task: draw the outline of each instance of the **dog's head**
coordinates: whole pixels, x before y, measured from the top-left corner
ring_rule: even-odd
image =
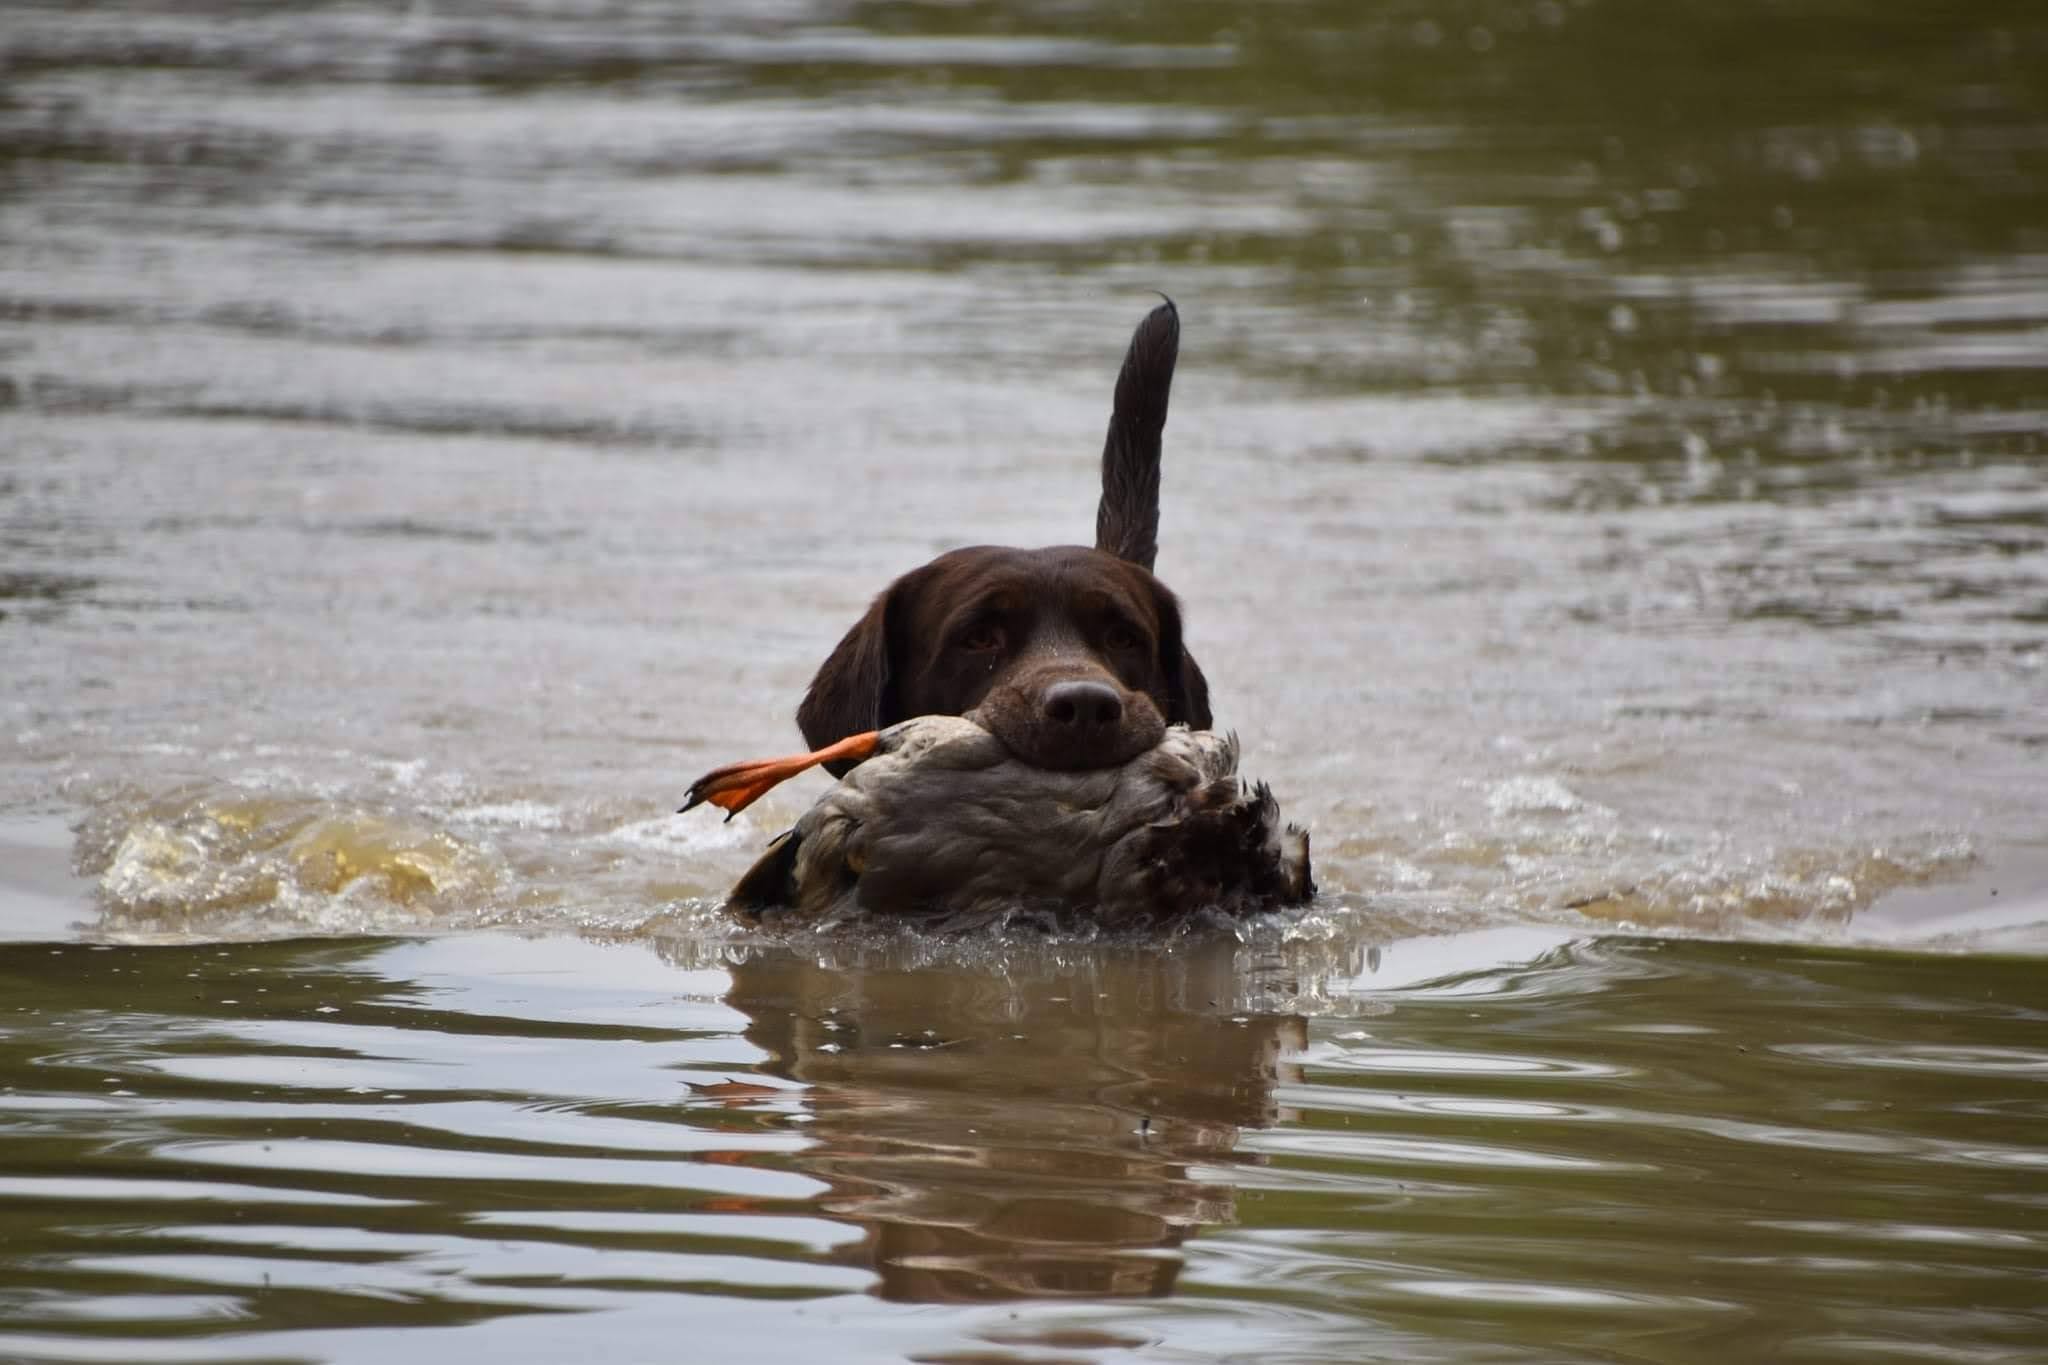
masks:
[[[1118,765],[1158,743],[1168,723],[1207,728],[1211,722],[1206,681],[1182,642],[1181,617],[1176,597],[1145,568],[1102,551],[1074,546],[1029,550],[985,546],[954,550],[899,578],[879,596],[819,669],[796,716],[813,747],[919,715],[975,713],[1015,756],[1043,769],[1077,769]]]

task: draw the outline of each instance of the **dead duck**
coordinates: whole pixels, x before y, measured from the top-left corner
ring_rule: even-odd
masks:
[[[1239,777],[1236,736],[1170,726],[1160,743],[1115,767],[1054,771],[1022,763],[971,716],[925,716],[849,737],[812,753],[726,765],[692,783],[683,812],[708,802],[734,815],[783,780],[815,765],[847,761],[857,764],[758,859],[731,891],[727,907],[750,920],[789,912],[806,921],[860,913],[963,922],[1017,908],[1116,926],[1164,923],[1207,908],[1239,916],[1307,902],[1314,895],[1307,832],[1282,821],[1277,801],[1264,783],[1248,785]]]

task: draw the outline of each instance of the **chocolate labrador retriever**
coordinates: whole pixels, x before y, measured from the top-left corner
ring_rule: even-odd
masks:
[[[1134,333],[1118,378],[1104,450],[1095,549],[1066,545],[1032,550],[981,545],[950,551],[899,578],[880,594],[820,667],[796,715],[800,729],[814,749],[921,714],[961,715],[975,708],[1012,755],[1047,770],[1119,766],[1159,742],[1168,724],[1211,727],[1206,680],[1184,645],[1177,598],[1150,571],[1156,555],[1162,434],[1178,347],[1178,314],[1170,299],[1147,316]],[[827,765],[842,776],[852,760]]]

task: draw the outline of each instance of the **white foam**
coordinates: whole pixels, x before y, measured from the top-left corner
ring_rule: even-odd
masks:
[[[745,823],[716,821],[702,819],[686,820],[673,815],[662,816],[619,826],[598,837],[605,842],[665,853],[682,854],[733,848],[759,841],[760,831]]]
[[[520,800],[462,807],[447,811],[449,820],[471,824],[537,830],[558,830],[564,827],[565,815],[559,808],[535,801]]]
[[[381,761],[373,766],[383,771],[389,780],[401,788],[413,788],[418,785],[428,766],[424,758],[417,758],[403,761]]]
[[[1515,814],[1572,814],[1587,809],[1587,803],[1556,778],[1545,776],[1519,776],[1495,783],[1488,790],[1486,804],[1495,816]]]

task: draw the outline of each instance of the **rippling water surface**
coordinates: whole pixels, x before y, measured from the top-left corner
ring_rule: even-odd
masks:
[[[0,1355],[67,1360],[590,1359],[1098,1361],[1102,1360],[2023,1360],[2043,1345],[2048,997],[2036,962],[1646,941],[1547,946],[1539,932],[1504,929],[1463,954],[1529,960],[1400,988],[1403,975],[1444,970],[1427,944],[1352,961],[1217,943],[1085,951],[1026,945],[727,947],[712,960],[686,938],[606,946],[490,937],[158,947],[14,946],[2,951]]]
[[[43,1360],[441,1358],[456,1331],[502,1358],[645,1357],[686,1344],[718,1359],[2009,1360],[2043,1353],[2041,956],[2048,939],[2048,36],[2038,5],[1465,3],[1125,4],[0,4],[0,940],[0,1355]],[[786,749],[810,670],[887,579],[953,544],[1085,540],[1111,377],[1154,288],[1183,309],[1160,564],[1247,763],[1315,833],[1320,902],[1237,935],[1156,942],[768,943],[727,929],[716,896],[820,787],[799,783],[729,825],[669,815],[691,776],[720,761]]]

